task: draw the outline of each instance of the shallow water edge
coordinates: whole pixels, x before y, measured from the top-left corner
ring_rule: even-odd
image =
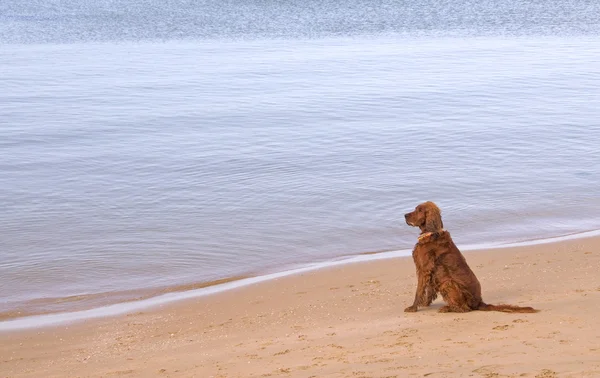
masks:
[[[137,301],[113,304],[80,311],[47,314],[28,316],[0,321],[0,332],[17,331],[69,324],[94,319],[123,315],[137,311],[149,309],[179,301],[211,295],[259,283],[306,272],[348,264],[410,256],[411,250],[394,250],[372,254],[362,254],[339,259],[309,264],[274,273],[238,279],[227,280],[223,282],[190,290],[173,292],[152,297]],[[521,247],[559,242],[578,239],[600,236],[600,229],[547,238],[508,243],[492,244],[474,244],[461,247],[461,251],[474,251],[490,249]]]

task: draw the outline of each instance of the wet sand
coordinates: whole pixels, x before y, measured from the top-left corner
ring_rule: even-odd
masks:
[[[443,314],[436,312],[442,304],[440,298],[429,308],[409,314],[402,312],[412,299],[416,282],[411,258],[397,258],[339,266],[277,279],[206,297],[188,300],[133,314],[44,329],[0,333],[0,377],[110,377],[114,376],[149,377],[444,377],[466,376],[483,377],[600,377],[600,329],[597,322],[600,309],[600,236],[540,245],[464,252],[481,283],[485,302],[530,305],[542,311],[536,314],[509,314],[490,312],[475,312],[463,314]]]

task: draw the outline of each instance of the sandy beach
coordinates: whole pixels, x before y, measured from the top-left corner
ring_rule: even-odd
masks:
[[[442,314],[437,312],[442,303],[440,298],[429,308],[408,315],[402,311],[411,302],[416,282],[412,258],[398,258],[346,265],[277,279],[198,299],[184,301],[128,315],[56,327],[0,334],[0,377],[103,377],[120,376],[143,377],[426,377],[600,377],[600,330],[597,323],[600,310],[600,236],[531,246],[464,252],[465,256],[481,282],[485,302],[530,305],[542,311],[536,314],[510,314],[491,312],[474,312],[462,314]]]

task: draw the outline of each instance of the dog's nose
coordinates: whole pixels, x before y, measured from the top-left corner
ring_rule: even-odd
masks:
[[[405,219],[407,219],[409,215],[408,213],[404,215],[405,217]]]

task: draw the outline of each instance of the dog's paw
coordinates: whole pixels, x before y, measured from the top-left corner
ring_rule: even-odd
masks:
[[[405,307],[404,312],[417,312],[417,307],[415,306],[410,306],[406,308]]]

